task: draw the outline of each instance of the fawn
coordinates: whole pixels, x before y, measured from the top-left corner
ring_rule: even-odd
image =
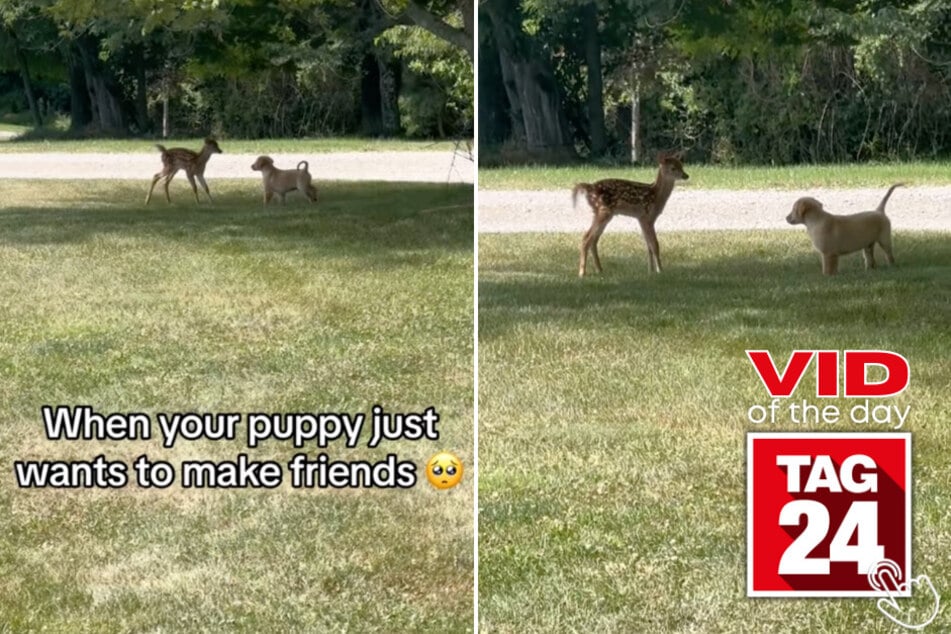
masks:
[[[176,148],[166,149],[162,144],[155,144],[161,153],[161,158],[163,165],[162,170],[154,175],[145,203],[149,204],[154,187],[159,180],[164,178],[164,189],[167,200],[170,204],[169,183],[180,168],[184,170],[195,195],[196,202],[200,202],[195,179],[199,181],[211,202],[213,202],[209,189],[203,175],[207,163],[212,153],[223,153],[218,144],[213,138],[206,138],[200,152],[196,152],[183,148]]]
[[[690,176],[684,172],[682,163],[677,156],[660,155],[658,173],[654,183],[647,184],[621,179],[606,179],[592,183],[578,183],[572,191],[572,204],[576,205],[579,192],[584,192],[594,214],[594,218],[590,227],[583,237],[580,254],[579,277],[585,276],[588,251],[592,254],[597,272],[602,271],[597,244],[608,223],[618,214],[634,217],[638,220],[648,251],[648,271],[661,272],[659,246],[654,225],[671,194],[676,180],[687,180]]]

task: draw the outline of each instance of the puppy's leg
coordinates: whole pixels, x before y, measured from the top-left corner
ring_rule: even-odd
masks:
[[[660,256],[659,251],[659,244],[654,226],[652,221],[645,218],[638,219],[641,227],[643,238],[647,247],[648,253],[648,272],[661,272]]]
[[[299,175],[297,182],[297,189],[307,197],[312,203],[316,201],[316,190],[313,186],[309,173],[304,172]]]
[[[270,188],[265,188],[264,195],[264,205],[267,206],[273,197],[274,193]]]
[[[876,265],[874,255],[874,243],[863,250],[865,265],[866,270],[876,268]]]
[[[894,260],[892,248],[892,244],[890,231],[882,234],[879,239],[878,243],[884,251],[886,262],[890,265],[894,265]]]
[[[823,262],[823,273],[826,275],[834,275],[837,273],[838,255],[832,254],[822,254]]]
[[[202,174],[197,174],[196,176],[199,182],[206,193],[209,199],[209,201],[213,203],[213,200],[211,195],[207,184]]]
[[[586,270],[587,255],[590,250],[593,256],[596,269],[599,273],[603,271],[597,249],[597,244],[607,225],[613,217],[609,214],[595,214],[589,229],[584,235],[582,241],[579,268],[579,277],[584,277]]]

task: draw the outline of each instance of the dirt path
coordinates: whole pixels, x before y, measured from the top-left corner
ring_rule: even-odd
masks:
[[[291,168],[301,160],[307,160],[312,174],[319,180],[357,180],[472,183],[474,174],[473,162],[460,155],[454,158],[452,151],[440,152],[351,152],[307,155],[289,154],[272,154],[278,167]],[[162,166],[158,152],[150,153],[3,153],[0,147],[0,178],[23,179],[107,179],[140,180],[147,183]],[[257,155],[245,154],[222,154],[211,157],[205,175],[209,181],[215,178],[239,178],[260,179],[260,174],[249,169]]]
[[[683,188],[675,190],[657,224],[658,231],[741,229],[803,229],[789,225],[784,221],[794,201],[800,196],[810,195],[823,202],[826,209],[833,213],[851,213],[875,208],[887,189],[883,187],[867,189],[817,189],[806,192],[706,190]],[[577,210],[572,209],[570,191],[479,191],[479,232],[486,233],[528,232],[573,232],[582,233],[590,225],[591,213],[586,203],[580,199]],[[888,203],[887,212],[896,230],[932,230],[951,231],[951,186],[937,187],[909,187],[896,190]],[[607,231],[638,231],[637,222],[630,218],[619,217],[613,220]]]

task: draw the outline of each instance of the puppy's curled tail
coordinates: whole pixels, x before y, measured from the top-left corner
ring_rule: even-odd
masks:
[[[309,171],[309,165],[307,161],[301,160],[297,165],[297,170],[300,171],[301,169],[301,165],[304,165],[303,170],[305,171]]]
[[[580,192],[584,192],[586,196],[590,188],[593,187],[591,183],[577,183],[574,187],[572,191],[572,198],[573,208],[577,208],[577,198]]]
[[[160,144],[155,144],[155,146],[162,154],[166,154],[167,150],[164,145]]]
[[[886,204],[890,197],[892,193],[895,189],[905,185],[902,183],[897,183],[891,186],[881,201],[876,209],[876,211],[880,213],[885,214],[885,208]]]

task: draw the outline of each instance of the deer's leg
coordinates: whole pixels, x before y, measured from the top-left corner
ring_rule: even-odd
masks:
[[[584,235],[582,240],[581,247],[579,269],[579,277],[584,277],[586,270],[587,255],[590,249],[593,255],[596,268],[599,273],[602,269],[597,249],[597,243],[609,222],[612,218],[612,215],[605,213],[596,213],[593,218],[592,223],[588,230]]]
[[[648,272],[661,272],[661,265],[659,245],[653,221],[649,219],[639,219],[639,223],[642,231],[642,235],[646,245],[648,253]]]
[[[211,195],[207,184],[202,174],[196,174],[198,181],[201,185],[209,199],[210,202],[214,202]]]
[[[165,177],[163,185],[164,190],[166,197],[168,203],[170,203],[169,185],[172,179],[177,172],[177,170],[169,173]]]
[[[153,191],[155,186],[159,180],[163,177],[163,171],[155,174],[152,180],[146,199],[145,204],[148,205],[152,196]]]
[[[591,254],[592,254],[596,270],[600,273],[603,271],[599,256],[598,247],[599,240],[607,226],[613,217],[612,215],[606,215],[598,226],[598,228],[594,235],[591,244]]]
[[[186,172],[186,176],[193,190],[194,195],[197,203],[201,204],[200,203],[195,176],[194,173]]]

